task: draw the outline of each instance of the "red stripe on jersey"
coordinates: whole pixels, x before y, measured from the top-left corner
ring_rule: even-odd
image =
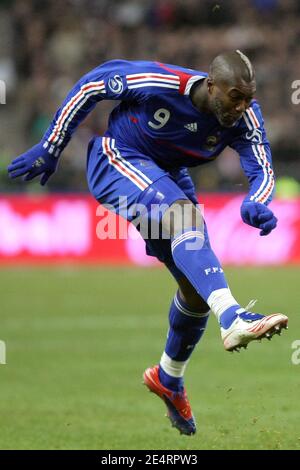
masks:
[[[216,156],[208,157],[206,157],[201,154],[182,147],[180,147],[168,141],[166,141],[162,139],[155,139],[155,141],[159,144],[172,148],[177,151],[185,155],[202,160],[209,161],[211,161],[216,158]]]
[[[158,65],[164,69],[170,72],[175,74],[180,78],[180,82],[179,93],[184,94],[185,89],[188,81],[188,80],[195,75],[191,74],[188,74],[188,73],[177,70],[172,69],[168,67],[164,64],[157,62]]]
[[[69,103],[64,109],[62,113],[59,117],[56,124],[55,125],[49,140],[51,143],[56,138],[58,134],[59,128],[66,115],[69,111],[70,109],[77,100],[80,101],[80,99],[84,96],[84,92],[85,92],[91,88],[96,87],[98,87],[104,85],[104,81],[99,81],[101,82],[96,82],[92,84],[87,84],[81,87],[77,94],[73,97]]]
[[[111,164],[116,167],[119,168],[122,173],[128,176],[128,178],[134,182],[139,188],[143,190],[147,188],[148,186],[145,182],[131,171],[127,169],[125,165],[117,160],[117,159],[115,155],[110,147],[110,140],[109,138],[105,138],[103,139],[104,143],[104,146],[105,152],[108,157]]]
[[[252,108],[249,108],[248,110],[252,117],[257,128],[258,127],[260,126],[258,119],[257,119],[255,114]]]
[[[162,75],[150,74],[150,73],[145,75],[141,74],[137,75],[133,77],[127,78],[127,81],[133,80],[137,80],[145,78],[157,78],[161,80],[164,80],[164,77],[160,76]],[[174,77],[166,76],[166,80],[171,80],[178,81],[178,77]]]

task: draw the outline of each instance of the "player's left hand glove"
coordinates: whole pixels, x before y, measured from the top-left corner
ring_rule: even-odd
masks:
[[[13,179],[25,175],[23,181],[29,181],[37,176],[42,175],[40,182],[41,185],[44,186],[48,180],[51,175],[55,172],[58,164],[58,158],[48,153],[48,151],[43,147],[42,141],[12,161],[8,168],[9,177]]]
[[[253,202],[244,202],[241,207],[241,215],[242,219],[245,223],[249,225],[260,229],[260,235],[263,236],[268,235],[272,230],[276,228],[277,224],[277,219],[272,212],[268,207],[261,203]]]

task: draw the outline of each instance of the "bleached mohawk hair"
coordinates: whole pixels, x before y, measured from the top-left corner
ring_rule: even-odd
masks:
[[[253,82],[255,78],[255,72],[248,57],[239,50],[233,50],[220,54],[214,58],[210,66],[209,74],[210,78],[217,82],[225,82],[231,84],[232,87],[236,82],[238,80],[242,80],[248,83]]]
[[[254,71],[251,63],[247,56],[239,50],[234,51],[239,55],[242,61],[243,61],[247,68],[249,73],[249,77],[251,81],[252,80],[254,79]]]

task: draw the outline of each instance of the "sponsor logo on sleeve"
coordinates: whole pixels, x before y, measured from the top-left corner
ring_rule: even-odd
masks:
[[[248,131],[246,134],[246,138],[251,141],[255,143],[261,144],[263,140],[262,134],[261,130],[257,129],[252,130],[254,131]]]
[[[113,93],[119,94],[123,91],[124,87],[122,79],[119,75],[115,75],[114,77],[109,78],[108,82],[108,86]]]

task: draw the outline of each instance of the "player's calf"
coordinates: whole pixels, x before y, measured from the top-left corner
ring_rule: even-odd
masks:
[[[180,297],[184,303],[188,305],[191,310],[196,311],[200,313],[207,313],[209,310],[209,306],[204,300],[197,292],[193,286],[185,276],[178,279],[177,277],[177,282],[179,287],[179,291]]]

